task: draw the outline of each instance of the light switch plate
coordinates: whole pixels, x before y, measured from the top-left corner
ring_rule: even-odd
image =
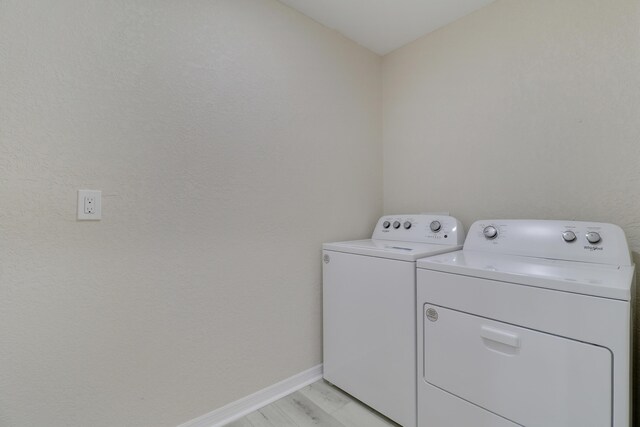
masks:
[[[78,190],[77,219],[80,220],[101,220],[101,191],[97,190]]]

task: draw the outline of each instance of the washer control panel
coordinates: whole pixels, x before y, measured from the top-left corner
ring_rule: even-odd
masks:
[[[620,265],[631,265],[630,253],[625,234],[621,228],[613,224],[575,221],[525,220],[488,220],[475,222],[470,229],[464,245],[464,250],[474,250],[552,259]]]
[[[465,235],[462,224],[455,217],[444,215],[418,214],[410,215],[391,215],[383,216],[378,222],[374,231],[372,238],[377,239],[428,243],[462,245]]]

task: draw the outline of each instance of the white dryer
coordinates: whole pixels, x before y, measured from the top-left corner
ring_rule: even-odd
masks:
[[[421,258],[460,249],[464,240],[464,233],[461,223],[453,217],[441,215],[392,215],[382,217],[377,223],[371,239],[323,244],[323,332],[324,378],[391,419],[406,427],[414,427],[416,423],[416,298],[416,276],[415,261]]]
[[[475,222],[470,229],[463,250],[418,261],[417,284],[418,318],[418,425],[422,427],[582,427],[630,427],[632,302],[634,295],[634,268],[624,233],[618,226],[600,223],[564,221],[492,220]]]

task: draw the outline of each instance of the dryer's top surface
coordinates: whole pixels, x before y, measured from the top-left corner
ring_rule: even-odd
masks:
[[[570,261],[476,251],[465,249],[416,261],[419,269],[458,274],[465,276],[511,283],[579,294],[629,301],[631,298],[634,273],[634,265],[622,266]]]
[[[375,239],[367,239],[362,240],[328,243],[323,244],[323,249],[341,252],[406,261],[415,261],[421,258],[436,255],[461,249],[461,245],[451,245],[423,243]]]

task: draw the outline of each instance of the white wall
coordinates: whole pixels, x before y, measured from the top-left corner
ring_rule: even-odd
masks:
[[[324,241],[367,236],[382,210],[381,109],[380,58],[273,0],[166,1],[148,0],[80,0],[38,1],[0,0],[0,426],[175,426],[321,362],[321,304],[320,245]],[[80,188],[103,190],[103,221],[76,222],[76,190]]]
[[[575,0],[500,0],[383,58],[384,155],[384,208],[386,213],[413,211],[450,211],[468,226],[476,219],[509,218],[571,219],[612,222],[624,227],[633,250],[640,252],[640,2],[633,0],[593,1]],[[636,366],[640,365],[640,358],[636,352]]]

